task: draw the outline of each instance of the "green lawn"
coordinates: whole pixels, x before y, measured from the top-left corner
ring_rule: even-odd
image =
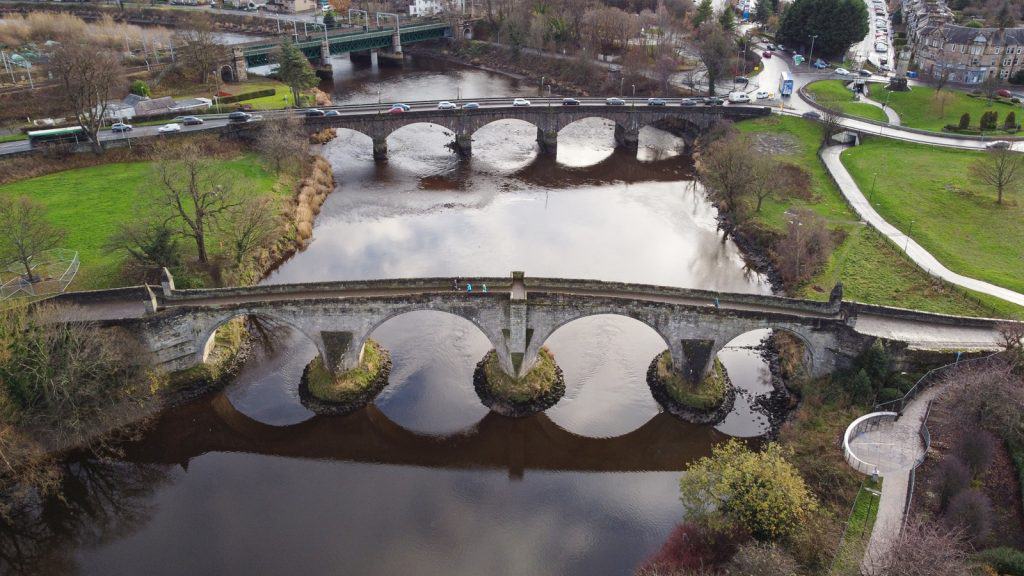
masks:
[[[273,95],[226,104],[222,108],[233,110],[240,105],[249,105],[255,110],[270,110],[291,107],[295,105],[291,90],[286,84],[270,79],[259,78],[254,80],[237,83],[222,84],[220,90],[236,95],[268,89],[273,89],[277,92]],[[212,89],[205,87],[194,87],[189,89],[174,91],[173,96],[177,99],[199,97],[212,98],[214,93]],[[312,98],[310,95],[303,95],[304,104],[309,104]]]
[[[934,131],[942,131],[943,127],[949,124],[957,125],[961,116],[965,111],[971,115],[971,128],[977,129],[982,113],[993,109],[998,112],[998,126],[1002,126],[1003,120],[1008,112],[1015,111],[1020,124],[1022,110],[1020,105],[997,102],[990,104],[987,98],[981,97],[975,98],[966,93],[947,89],[941,91],[946,102],[944,106],[940,106],[935,90],[931,87],[915,86],[908,92],[891,91],[879,84],[870,84],[870,97],[880,102],[886,101],[900,117],[902,126]]]
[[[1024,317],[1024,309],[992,298],[984,298],[935,281],[915,265],[878,233],[862,224],[846,203],[838,189],[829,177],[816,152],[821,138],[821,126],[800,118],[773,116],[739,123],[736,128],[747,133],[765,132],[789,136],[797,145],[793,151],[781,157],[807,169],[811,174],[814,196],[811,200],[766,200],[761,213],[755,216],[757,224],[775,231],[785,230],[787,210],[800,207],[809,208],[826,218],[834,228],[845,232],[846,239],[833,253],[826,268],[795,295],[825,301],[832,287],[840,280],[844,285],[844,297],[851,300],[953,314],[980,316]],[[907,174],[915,174],[918,170],[907,170]]]
[[[831,572],[832,576],[842,576],[860,574],[859,566],[864,555],[877,514],[882,484],[882,478],[876,482],[868,478],[859,491],[847,522],[844,539],[841,547],[837,550],[835,563]]]
[[[887,116],[883,110],[873,105],[856,101],[853,92],[846,88],[845,81],[837,80],[822,80],[807,85],[806,89],[819,104],[838,110],[844,114],[876,121],[887,122]]]
[[[0,135],[0,143],[18,141],[27,139],[27,135],[23,133],[17,133],[15,134]]]
[[[1024,198],[1021,194],[1009,195],[1003,206],[997,205],[993,191],[971,180],[969,166],[984,156],[985,152],[972,152],[904,143],[885,139],[872,139],[843,153],[842,161],[880,214],[900,230],[906,231],[950,270],[1020,292],[1024,291]],[[877,181],[871,193],[871,185],[876,173]]]
[[[63,247],[79,251],[81,268],[70,289],[99,289],[118,285],[120,265],[124,256],[106,249],[107,240],[119,229],[119,225],[136,217],[140,210],[138,193],[147,185],[152,176],[152,165],[147,162],[108,164],[61,172],[0,186],[0,195],[26,195],[44,204],[47,208],[50,219],[66,231],[67,236]],[[246,182],[246,190],[274,191],[280,195],[291,192],[287,185],[279,184],[277,176],[263,167],[255,155],[246,154],[222,163],[223,170],[232,175],[232,180]],[[181,243],[187,254],[194,253],[194,247],[183,239]],[[209,244],[213,252],[218,251],[215,237]]]

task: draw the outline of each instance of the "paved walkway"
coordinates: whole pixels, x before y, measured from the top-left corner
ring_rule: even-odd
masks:
[[[919,436],[919,430],[925,418],[929,402],[939,393],[939,389],[931,388],[924,391],[905,407],[903,414],[898,421],[884,424],[879,429],[865,433],[853,440],[850,445],[851,451],[861,460],[877,467],[879,473],[884,479],[877,515],[862,564],[862,571],[866,574],[874,574],[876,565],[883,560],[898,537],[902,524],[910,473],[925,456],[925,448]]]
[[[899,116],[892,108],[874,100],[866,96],[861,96],[860,101],[882,109],[886,114],[889,124],[896,126],[901,125],[901,121]]]
[[[840,160],[840,155],[846,146],[835,145],[827,148],[820,153],[827,169],[838,184],[847,201],[862,219],[890,239],[914,262],[929,274],[943,279],[955,285],[999,298],[1024,307],[1024,294],[955,273],[944,266],[930,253],[908,236],[882,218],[870,204]]]

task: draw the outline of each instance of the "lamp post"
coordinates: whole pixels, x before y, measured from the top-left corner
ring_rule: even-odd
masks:
[[[815,41],[818,36],[817,34],[813,34],[815,35],[810,35],[812,42],[809,54],[808,61],[809,65],[813,66],[813,49]]]

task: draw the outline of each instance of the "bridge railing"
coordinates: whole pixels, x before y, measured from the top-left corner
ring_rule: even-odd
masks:
[[[873,412],[860,417],[852,422],[848,427],[843,438],[844,458],[851,467],[858,471],[868,475],[878,472],[877,464],[864,461],[856,455],[851,446],[856,438],[868,432],[874,431],[893,424],[898,416],[896,412],[883,411],[881,412]]]
[[[901,415],[906,406],[919,394],[944,376],[963,366],[983,365],[1000,356],[1001,351],[987,355],[963,360],[958,359],[954,362],[931,369],[918,379],[914,386],[901,397],[890,401],[876,404],[872,410],[876,411],[891,411]]]

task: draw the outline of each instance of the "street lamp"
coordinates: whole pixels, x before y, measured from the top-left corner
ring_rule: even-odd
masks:
[[[814,42],[818,36],[818,34],[810,35],[811,39],[812,37],[812,42],[809,54],[808,61],[809,65],[813,65],[813,52]]]

